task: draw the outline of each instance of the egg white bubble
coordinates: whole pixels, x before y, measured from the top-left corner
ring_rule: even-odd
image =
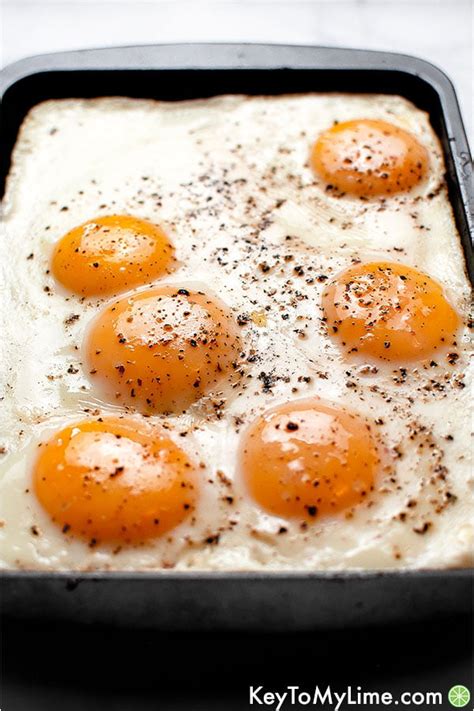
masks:
[[[78,570],[112,569],[243,570],[337,570],[468,566],[472,564],[474,482],[469,461],[471,372],[468,330],[463,326],[453,366],[440,356],[436,365],[409,365],[404,376],[397,363],[377,364],[346,358],[325,332],[320,299],[328,279],[357,261],[397,261],[422,270],[441,283],[449,300],[461,315],[467,314],[470,292],[460,243],[445,185],[443,155],[427,115],[399,96],[331,94],[272,97],[227,96],[188,102],[164,102],[119,98],[49,101],[34,108],[25,119],[15,148],[4,203],[0,253],[1,278],[0,400],[0,564],[5,568]],[[195,519],[184,522],[168,536],[134,547],[95,546],[63,534],[38,504],[31,488],[31,471],[38,445],[57,430],[84,418],[124,413],[122,405],[104,401],[83,369],[81,349],[85,332],[100,309],[112,298],[78,298],[60,287],[49,272],[53,246],[67,231],[91,218],[111,214],[128,214],[160,224],[174,244],[179,267],[173,274],[152,283],[190,284],[218,295],[242,326],[242,374],[238,383],[226,383],[179,416],[154,415],[148,420],[166,430],[198,465],[202,483]],[[393,479],[381,477],[369,504],[358,507],[352,516],[321,519],[307,527],[266,514],[249,498],[238,472],[240,438],[253,419],[277,404],[313,396],[329,400],[377,421],[377,432],[396,463]],[[309,154],[316,137],[334,123],[359,118],[384,119],[411,132],[428,148],[430,163],[429,178],[409,194],[367,201],[329,194],[308,165]]]

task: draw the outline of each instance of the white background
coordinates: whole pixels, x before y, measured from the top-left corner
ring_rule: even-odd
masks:
[[[470,140],[473,146],[473,4],[470,0],[137,0],[0,0],[2,11],[1,60],[5,64],[29,55],[60,50],[132,44],[184,41],[241,41],[331,45],[397,51],[420,56],[437,64],[451,77],[457,90]]]

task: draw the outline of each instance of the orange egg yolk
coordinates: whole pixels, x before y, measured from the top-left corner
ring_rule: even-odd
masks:
[[[320,136],[312,149],[311,162],[314,171],[328,184],[341,193],[362,197],[386,196],[409,191],[424,180],[428,172],[429,161],[427,149],[410,133],[387,122],[376,120],[361,119],[336,124]]]
[[[378,359],[390,361],[411,361],[424,359],[438,350],[455,344],[456,334],[460,321],[456,312],[446,299],[441,286],[427,275],[407,266],[396,263],[375,262],[351,267],[338,276],[327,288],[323,295],[323,308],[329,332],[348,353],[357,353]]]
[[[197,496],[197,471],[183,451],[167,436],[145,424],[131,419],[106,418],[102,421],[83,421],[59,431],[47,442],[42,444],[33,470],[34,488],[37,497],[43,507],[64,532],[86,539],[92,544],[103,542],[134,543],[164,534],[180,524],[194,508]]]
[[[241,345],[237,327],[226,306],[216,298],[199,291],[177,286],[163,285],[114,302],[105,308],[94,321],[85,340],[85,360],[91,376],[102,388],[107,397],[146,412],[176,412],[183,411],[236,371]]]
[[[69,290],[80,295],[89,296],[118,293],[138,285],[147,283],[172,271],[175,265],[173,246],[161,228],[147,221],[126,215],[112,215],[97,218],[71,230],[56,245],[52,260],[52,272],[57,281]]]
[[[277,516],[311,521],[323,515],[347,512],[366,498],[372,489],[381,461],[379,449],[370,424],[360,416],[315,399],[290,402],[269,411],[254,422],[243,437],[240,465],[244,480],[251,495],[263,509]]]

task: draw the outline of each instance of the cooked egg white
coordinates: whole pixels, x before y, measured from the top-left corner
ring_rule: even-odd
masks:
[[[322,570],[447,567],[472,565],[474,484],[469,459],[470,370],[466,320],[470,290],[460,243],[446,189],[442,152],[427,115],[399,96],[310,94],[279,97],[226,96],[191,102],[158,102],[123,98],[50,101],[37,106],[27,115],[14,151],[3,209],[1,314],[0,505],[1,564],[5,568],[77,570],[109,569]],[[147,422],[164,430],[197,466],[202,477],[196,511],[167,535],[135,545],[96,544],[77,538],[53,523],[33,493],[32,473],[40,442],[81,419],[126,414],[140,422],[144,416],[127,402],[109,401],[86,367],[82,342],[103,306],[123,295],[83,297],[68,292],[50,273],[54,247],[67,232],[91,219],[113,214],[130,215],[160,225],[173,246],[177,264],[173,272],[135,289],[167,284],[201,290],[223,301],[238,325],[242,344],[238,381],[224,380],[180,414],[147,413]],[[290,401],[316,396],[371,420],[392,465],[379,473],[372,496],[349,512],[304,521],[271,515],[252,499],[239,470],[242,442],[250,424],[269,409]],[[380,362],[346,354],[325,327],[321,305],[324,290],[334,277],[357,262],[399,262],[426,273],[443,286],[445,295],[462,320],[456,344],[421,362]],[[412,133],[429,151],[429,176],[410,192],[371,200],[337,195],[313,172],[309,158],[316,138],[335,123],[361,118],[384,120]]]

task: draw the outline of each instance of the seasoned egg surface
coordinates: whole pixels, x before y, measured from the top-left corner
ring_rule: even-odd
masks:
[[[125,215],[105,215],[91,220],[71,230],[59,240],[54,249],[52,260],[52,271],[58,282],[75,293],[89,296],[117,293],[151,281],[172,271],[174,266],[173,247],[160,227],[145,220]]]
[[[241,345],[237,324],[224,303],[208,293],[185,284],[167,285],[141,291],[112,303],[100,312],[90,327],[84,343],[84,360],[92,382],[102,389],[112,402],[128,404],[144,412],[185,412],[189,406],[220,385],[225,378],[232,379],[239,366]]]
[[[366,357],[400,363],[407,361],[419,362],[440,352],[440,356],[457,347],[457,333],[460,321],[459,316],[444,296],[442,287],[429,276],[403,264],[386,262],[360,263],[346,270],[331,281],[323,295],[323,308],[329,332],[349,354],[360,354]]]
[[[424,180],[429,170],[429,159],[428,152],[422,142],[407,130],[389,122],[378,120],[362,119],[337,123],[319,136],[313,148],[311,157],[314,170],[326,181],[327,185],[343,193],[364,197],[385,196],[409,191]]]
[[[179,525],[193,510],[199,485],[195,467],[181,449],[164,433],[154,430],[146,422],[108,417],[78,422],[56,433],[50,440],[40,443],[40,449],[33,468],[33,479],[36,496],[53,521],[62,527],[62,532],[86,538],[93,545],[104,542],[129,543],[159,536]]]
[[[468,566],[472,562],[474,485],[469,458],[470,376],[467,319],[470,288],[445,183],[443,154],[426,114],[401,97],[328,93],[273,97],[223,96],[199,101],[169,102],[116,98],[50,101],[35,107],[24,121],[13,156],[3,208],[0,368],[0,561],[4,568],[71,570],[339,570]]]
[[[373,489],[382,466],[381,448],[373,434],[374,425],[355,414],[316,399],[290,401],[265,413],[253,423],[242,438],[240,469],[252,496],[263,508],[277,515],[302,521],[343,511],[350,514],[355,506],[360,505]]]

